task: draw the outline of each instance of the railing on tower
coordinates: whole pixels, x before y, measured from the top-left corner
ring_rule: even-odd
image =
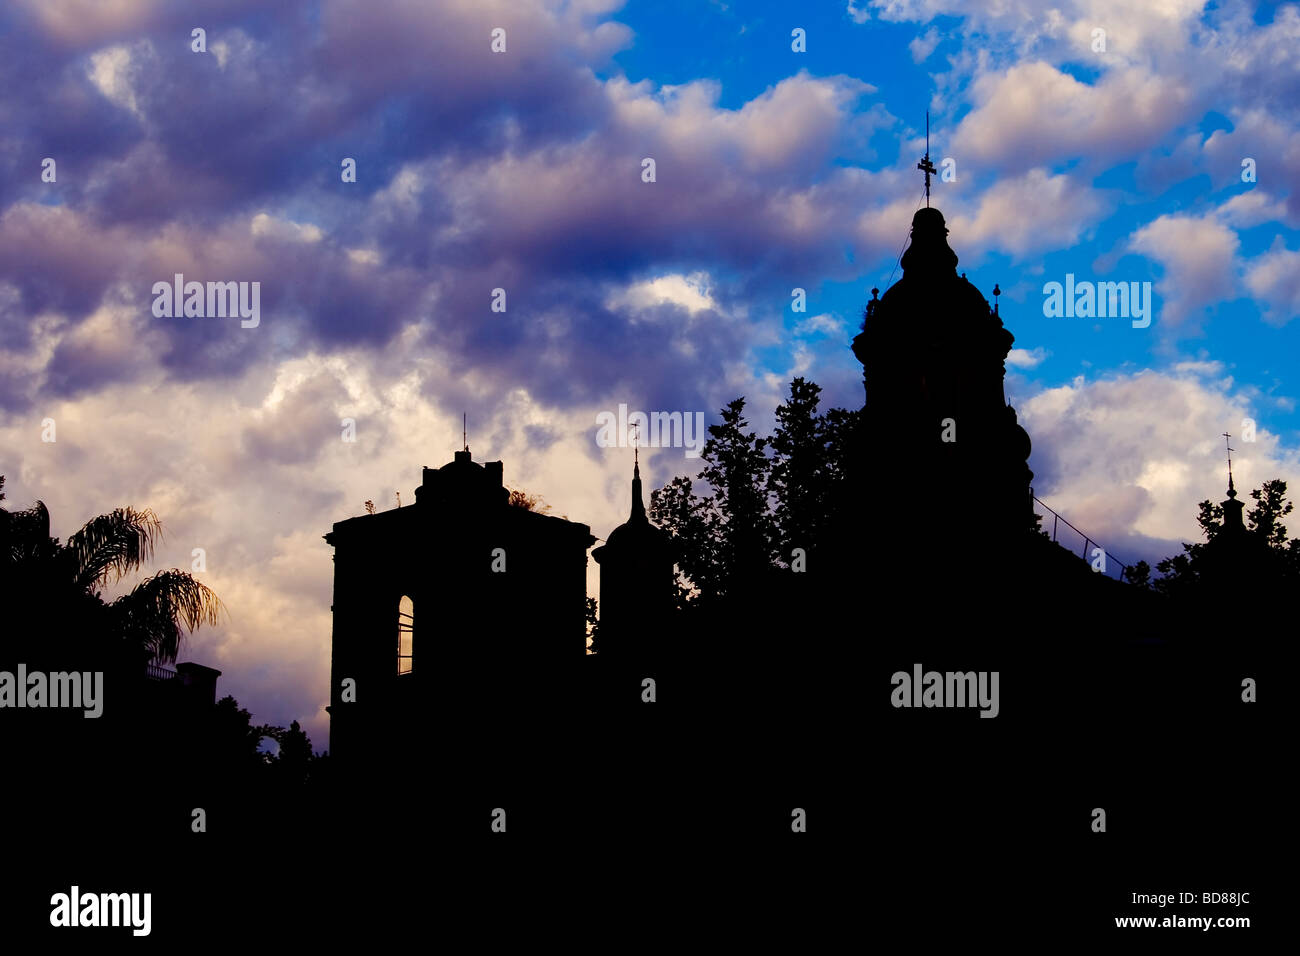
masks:
[[[1048,514],[1042,515],[1044,523],[1042,528],[1045,532],[1049,514],[1051,521],[1051,540],[1072,551],[1077,551],[1082,559],[1092,564],[1093,558],[1090,552],[1093,547],[1102,547],[1098,542],[1077,528],[1062,516],[1031,493],[1032,501]],[[1121,581],[1127,581],[1127,572],[1130,566],[1119,560],[1108,550],[1103,547],[1105,558],[1105,574]],[[1061,533],[1065,533],[1065,540],[1060,540]],[[1118,570],[1112,574],[1112,566]],[[1080,547],[1077,542],[1083,542]],[[1069,536],[1072,531],[1074,536]]]

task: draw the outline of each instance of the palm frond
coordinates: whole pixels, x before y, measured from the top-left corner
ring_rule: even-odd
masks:
[[[184,629],[192,631],[203,624],[217,625],[224,608],[216,593],[179,568],[161,571],[137,585],[131,592],[120,597],[108,606],[119,635],[150,652],[155,660],[162,663],[174,662],[179,651]]]
[[[162,534],[161,522],[151,510],[139,510],[127,507],[93,519],[68,539],[64,549],[69,557],[73,579],[79,588],[89,588],[96,583],[119,579],[125,574],[136,569],[152,556],[154,543]]]

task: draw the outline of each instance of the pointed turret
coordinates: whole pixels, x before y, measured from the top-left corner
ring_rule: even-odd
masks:
[[[599,611],[600,627],[598,653],[614,656],[642,655],[652,650],[661,638],[673,600],[674,561],[669,536],[650,522],[645,509],[638,460],[634,465],[631,508],[628,520],[610,533],[604,545],[593,550],[591,555],[601,567]]]

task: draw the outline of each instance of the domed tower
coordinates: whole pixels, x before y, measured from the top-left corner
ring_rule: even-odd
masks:
[[[669,535],[649,522],[644,505],[638,460],[634,465],[631,512],[628,520],[610,533],[604,545],[593,550],[592,556],[600,566],[599,633],[598,653],[618,658],[645,657],[655,652],[664,636],[673,604],[674,560]]]
[[[853,351],[863,365],[866,400],[857,444],[855,488],[869,504],[895,497],[905,487],[912,509],[871,507],[869,522],[888,538],[915,538],[941,528],[945,538],[978,546],[1019,536],[1037,526],[1031,498],[1030,440],[1005,397],[1005,360],[1015,339],[978,289],[956,272],[958,258],[947,242],[948,229],[938,208],[919,209],[913,219],[910,245],[902,258],[903,278],[867,305],[862,332],[853,341]]]

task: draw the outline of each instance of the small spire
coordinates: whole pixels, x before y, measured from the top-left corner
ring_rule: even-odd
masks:
[[[463,451],[469,451],[467,440],[467,413],[463,413]]]
[[[1228,494],[1229,498],[1235,498],[1237,494],[1234,486],[1231,465],[1231,452],[1234,450],[1229,446],[1230,433],[1222,433],[1222,437],[1225,437],[1225,446],[1227,447],[1228,477],[1229,477]]]
[[[632,503],[629,521],[648,521],[645,510],[642,491],[642,482],[639,472],[639,462],[635,462],[634,467],[634,473],[632,483]]]
[[[1227,441],[1232,437],[1229,433],[1223,433],[1228,454],[1229,483],[1226,500],[1222,503],[1223,515],[1222,531],[1235,536],[1244,535],[1246,530],[1243,520],[1244,503],[1237,499],[1231,468],[1231,454],[1233,450]]]
[[[1000,288],[996,282],[993,292],[995,298],[995,302],[993,311],[995,316],[999,314],[999,307],[998,298],[1000,295]]]

